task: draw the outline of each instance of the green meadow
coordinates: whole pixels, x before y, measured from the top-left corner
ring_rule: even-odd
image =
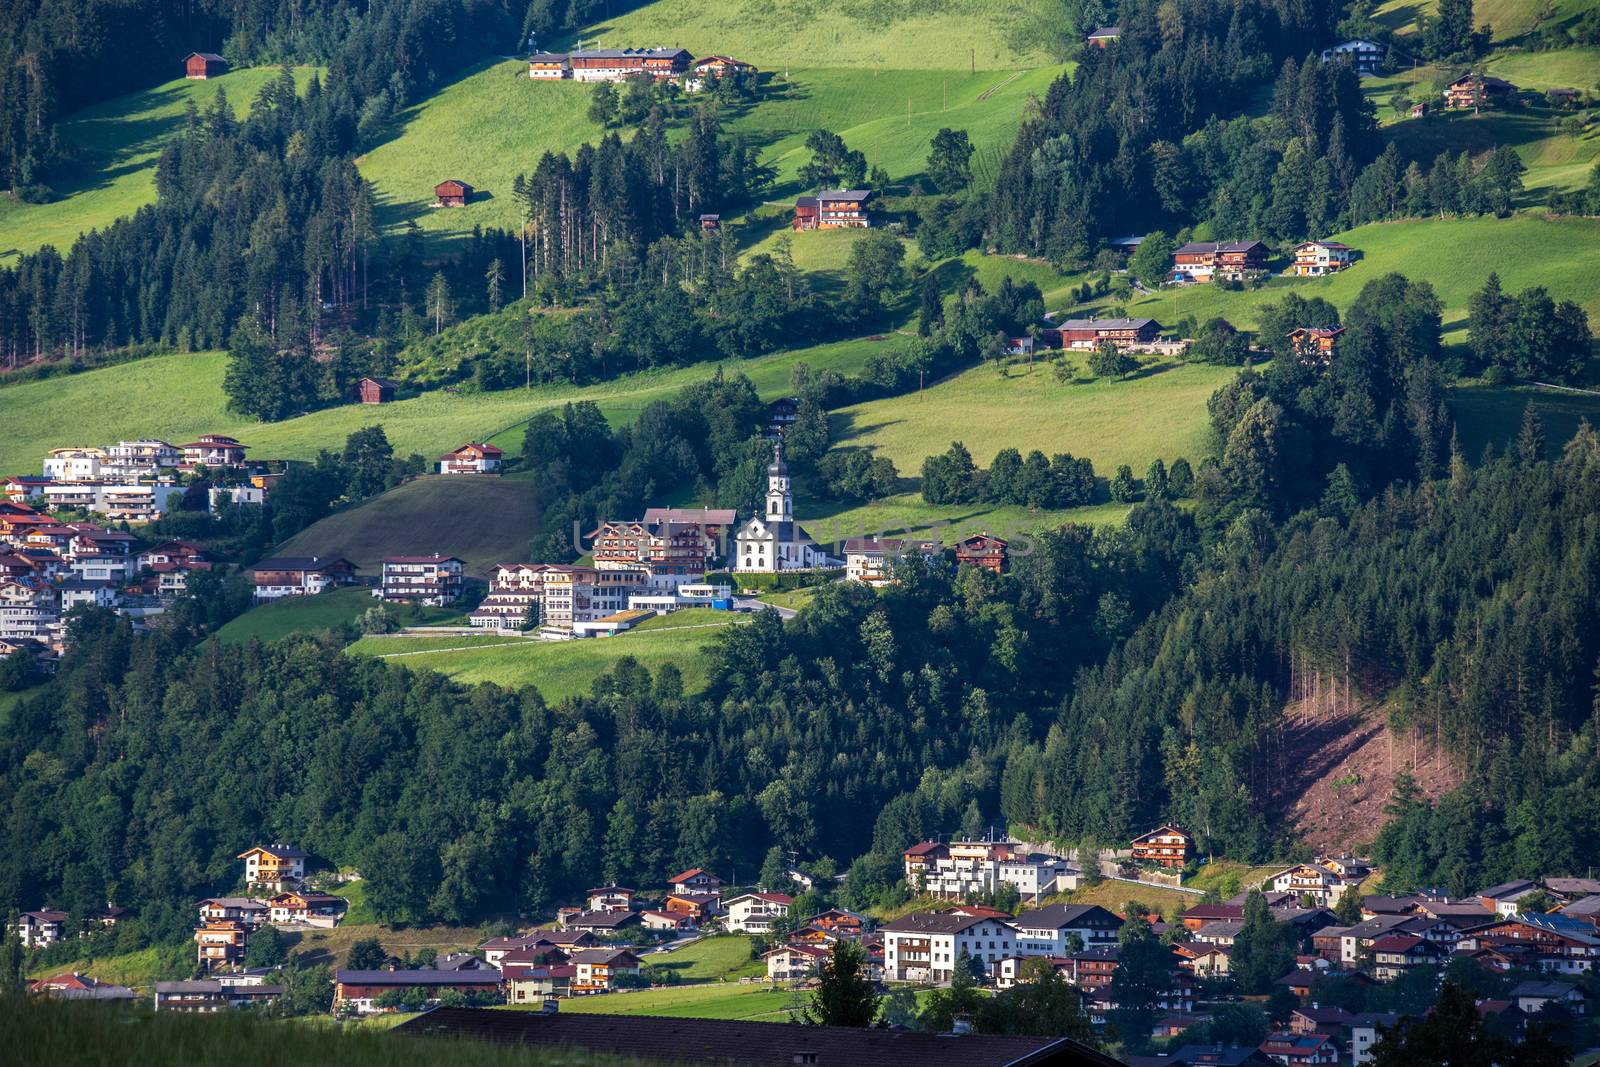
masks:
[[[374,183],[380,223],[390,234],[410,220],[430,234],[467,235],[474,226],[516,228],[519,210],[512,196],[512,181],[518,173],[532,173],[545,151],[568,152],[599,139],[602,131],[585,116],[592,87],[569,81],[534,83],[525,77],[527,64],[513,60],[484,64],[449,83],[396,118],[391,131],[357,161],[363,176]],[[475,195],[464,208],[432,208],[434,186],[449,177],[472,184]]]
[[[669,46],[688,48],[697,55],[728,54],[773,72],[797,66],[860,67],[868,69],[1005,69],[1039,65],[1049,59],[1035,46],[1057,17],[1046,0],[943,0],[933,3],[910,0],[851,0],[827,5],[819,0],[743,0],[735,4],[713,6],[691,0],[661,0],[588,27],[579,33],[586,47]]]
[[[805,1004],[806,994],[756,985],[746,986],[722,983],[704,983],[692,985],[641,990],[572,999],[561,1003],[562,1013],[609,1015],[635,1015],[756,1021],[790,1023],[792,1009]]]
[[[0,196],[0,265],[16,253],[31,252],[48,243],[64,253],[81,233],[103,227],[155,200],[154,171],[162,146],[180,127],[189,101],[204,113],[217,93],[225,90],[236,115],[246,113],[255,94],[279,75],[278,68],[250,68],[231,71],[217,78],[190,81],[181,78],[80,111],[60,124],[60,137],[70,161],[47,177],[58,198],[43,204],[31,204]],[[312,67],[299,67],[294,71],[297,84],[302,88],[311,79]]]
[[[1474,21],[1479,28],[1488,26],[1493,29],[1495,42],[1510,41],[1527,34],[1539,25],[1541,9],[1546,6],[1540,0],[1473,0]],[[1433,15],[1437,6],[1435,0],[1385,0],[1377,8],[1373,16],[1376,21],[1402,35],[1414,33],[1419,15]],[[1585,11],[1595,6],[1596,0],[1552,0],[1548,5],[1549,16],[1557,25],[1569,25]]]
[[[259,605],[230,621],[217,632],[217,639],[230,643],[243,643],[253,639],[268,642],[296,633],[312,633],[353,623],[366,611],[377,603],[366,586],[359,586],[332,590],[315,596],[285,598],[277,602]],[[459,613],[451,609],[423,608],[413,616],[407,609],[399,609],[401,620],[407,624],[423,625],[444,622],[457,617]]]
[[[512,688],[534,686],[549,702],[588,693],[595,679],[629,656],[653,672],[670,663],[678,667],[688,691],[700,690],[709,679],[705,653],[725,626],[738,624],[744,617],[718,612],[722,620],[702,624],[641,629],[612,637],[559,641],[513,638],[508,640],[478,639],[439,648],[440,638],[364,637],[349,647],[351,654],[377,656],[412,669],[436,671],[465,684],[488,682]],[[409,651],[409,641],[429,641],[428,650]]]
[[[381,423],[398,454],[418,452],[431,458],[466,441],[490,439],[506,450],[521,450],[521,426],[537,411],[579,400],[595,400],[615,425],[630,424],[647,404],[714,374],[719,364],[707,363],[648,371],[589,386],[539,385],[530,390],[452,394],[439,390],[377,407],[350,403],[275,423],[252,422],[228,411],[221,386],[227,360],[225,353],[209,352],[153,357],[60,377],[0,387],[0,474],[38,472],[46,452],[53,447],[110,443],[120,438],[159,437],[179,444],[203,433],[228,433],[247,443],[253,457],[313,460],[320,449],[340,447],[349,432]],[[720,364],[727,373],[746,373],[764,398],[788,395],[791,370],[799,362],[845,374],[858,372],[869,356],[896,342],[865,337]]]
[[[1329,278],[1274,279],[1261,289],[1233,292],[1209,284],[1165,291],[1128,303],[1129,314],[1151,316],[1170,326],[1181,316],[1193,316],[1198,323],[1219,314],[1242,328],[1253,328],[1258,307],[1280,300],[1291,287],[1305,297],[1321,296],[1343,308],[1349,305],[1368,281],[1394,271],[1431,283],[1445,305],[1444,320],[1447,343],[1465,343],[1467,303],[1491,272],[1498,272],[1506,289],[1514,291],[1540,284],[1556,298],[1577,301],[1595,322],[1600,318],[1600,220],[1517,215],[1511,218],[1427,219],[1372,224],[1332,236],[1356,249],[1361,257],[1354,266]]]

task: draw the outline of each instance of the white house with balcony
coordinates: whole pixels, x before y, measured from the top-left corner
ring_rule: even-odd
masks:
[[[792,903],[792,897],[783,894],[764,892],[752,892],[739,895],[723,902],[726,913],[723,926],[731,932],[754,934],[770,933],[776,920],[787,917]]]

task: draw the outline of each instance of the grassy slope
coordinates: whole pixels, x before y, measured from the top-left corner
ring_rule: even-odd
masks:
[[[1254,327],[1256,307],[1279,300],[1292,285],[1304,296],[1320,295],[1343,308],[1352,303],[1366,282],[1392,271],[1430,282],[1445,305],[1444,319],[1447,342],[1465,342],[1466,310],[1470,296],[1480,288],[1490,272],[1499,271],[1503,285],[1513,292],[1532,285],[1544,285],[1555,298],[1579,301],[1592,320],[1600,319],[1600,221],[1520,215],[1512,218],[1433,219],[1371,224],[1334,236],[1356,248],[1363,258],[1352,268],[1328,279],[1278,279],[1258,291],[1228,292],[1219,287],[1199,286],[1157,294],[1129,304],[1130,314],[1154,316],[1165,323],[1176,322],[1176,315],[1192,315],[1198,323],[1220,314],[1241,327]]]
[[[383,558],[394,555],[439,553],[458,556],[468,563],[470,573],[483,575],[499,561],[524,558],[538,521],[538,508],[529,482],[511,478],[447,477],[435,475],[414,480],[376,498],[324,518],[277,549],[282,555],[340,555],[352,560],[368,575],[377,575]]]
[[[762,961],[751,957],[752,939],[741,935],[721,935],[702,939],[682,949],[667,953],[651,953],[645,961],[655,967],[668,969],[685,981],[703,981],[765,974],[765,966]]]
[[[1495,42],[1506,42],[1529,32],[1537,23],[1537,16],[1542,5],[1540,0],[1474,0],[1474,16],[1477,27],[1493,27]],[[1432,15],[1437,6],[1435,0],[1386,0],[1377,9],[1374,16],[1377,21],[1401,34],[1408,34],[1414,31],[1419,15]],[[1553,21],[1559,24],[1570,24],[1584,11],[1595,6],[1596,0],[1552,0]]]
[[[531,173],[545,151],[570,151],[587,141],[597,141],[600,130],[585,117],[591,88],[574,82],[534,83],[516,76],[527,71],[525,63],[504,60],[477,67],[401,115],[392,133],[358,160],[362,174],[376,185],[379,223],[391,229],[413,219],[426,231],[468,234],[474,225],[514,227],[518,212],[510,189],[516,173]],[[453,176],[475,187],[474,200],[462,209],[431,209],[435,184]]]
[[[1020,31],[1045,14],[1046,5],[1038,0],[945,0],[941,3],[879,2],[860,0],[828,5],[812,0],[746,0],[736,5],[709,5],[691,0],[662,0],[582,30],[585,43],[611,47],[658,45],[684,46],[701,56],[712,52],[732,55],[772,72],[791,66],[830,66],[875,69],[1008,69],[1041,64],[1046,58],[1024,42],[1029,35]]]
[[[556,642],[529,640],[461,647],[456,651],[437,650],[406,654],[401,652],[409,638],[363,638],[350,647],[351,653],[384,656],[413,670],[433,670],[465,683],[491,682],[508,687],[533,686],[550,702],[587,693],[595,678],[614,667],[623,656],[630,656],[653,671],[670,662],[681,670],[687,690],[702,688],[708,678],[704,652],[716,639],[722,627],[735,621],[724,615],[725,623],[627,633],[615,637]]]
[[[72,162],[50,181],[60,198],[48,204],[25,204],[8,197],[0,198],[0,261],[14,252],[28,252],[50,243],[64,252],[80,233],[107,225],[155,200],[154,167],[164,141],[181,128],[187,103],[192,100],[203,113],[218,91],[225,90],[236,113],[244,114],[257,91],[278,76],[277,68],[236,69],[218,78],[192,81],[179,79],[91,107],[68,118],[59,128],[63,145],[72,155]],[[303,89],[313,69],[304,66],[295,71],[297,82]]]
[[[1047,363],[1040,361],[1031,372],[1013,365],[1004,379],[990,366],[978,367],[929,387],[922,397],[913,394],[854,405],[832,414],[834,434],[843,444],[864,446],[893,460],[904,476],[916,473],[925,457],[946,450],[952,440],[965,439],[979,465],[986,466],[1000,448],[1008,447],[1070,453],[1092,459],[1098,473],[1109,476],[1120,463],[1130,464],[1138,475],[1158,456],[1169,462],[1182,455],[1197,463],[1205,450],[1205,400],[1235,373],[1232,369],[1197,365],[1160,365],[1152,373],[1126,381],[1058,382]]]
[[[398,454],[420,453],[432,457],[467,440],[492,436],[501,447],[520,450],[522,422],[538,411],[579,399],[595,399],[616,425],[630,423],[645,405],[715,373],[712,363],[653,371],[587,387],[554,385],[502,392],[452,395],[437,391],[378,407],[349,404],[270,424],[249,421],[227,411],[221,387],[227,356],[215,352],[154,357],[60,378],[0,386],[0,474],[36,473],[48,449],[73,444],[109,443],[119,438],[153,436],[180,443],[206,432],[233,434],[250,446],[254,457],[313,459],[320,448],[339,448],[350,431],[381,422]],[[727,373],[747,373],[765,398],[787,395],[791,367],[799,361],[849,375],[886,342],[865,339],[828,344],[724,364]]]
[[[362,586],[331,591],[312,597],[296,597],[255,607],[224,625],[217,633],[218,639],[230,643],[242,643],[254,638],[264,641],[272,641],[294,633],[319,631],[352,622],[375,603],[368,590]]]

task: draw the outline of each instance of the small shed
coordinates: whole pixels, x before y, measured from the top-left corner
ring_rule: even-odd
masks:
[[[210,77],[220,75],[227,70],[227,61],[219,54],[194,52],[185,57],[185,78],[193,80],[204,80]]]
[[[701,230],[713,231],[719,229],[720,225],[720,214],[701,214],[698,219]]]
[[[462,181],[454,179],[448,179],[436,185],[434,190],[437,202],[441,206],[448,207],[465,206],[472,196],[473,188],[468,184]]]
[[[398,383],[390,379],[374,376],[362,377],[358,384],[359,397],[361,404],[382,404],[392,401],[398,388]]]
[[[792,227],[796,230],[809,230],[818,228],[819,208],[819,202],[816,196],[801,196],[796,199]]]

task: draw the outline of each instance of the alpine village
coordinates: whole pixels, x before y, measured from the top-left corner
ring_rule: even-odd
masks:
[[[551,1067],[1314,1067],[1594,1067],[1600,1063],[1600,34],[1600,0],[921,0],[824,6],[773,0],[31,0],[0,11],[0,942],[1,1060],[20,1064]]]

